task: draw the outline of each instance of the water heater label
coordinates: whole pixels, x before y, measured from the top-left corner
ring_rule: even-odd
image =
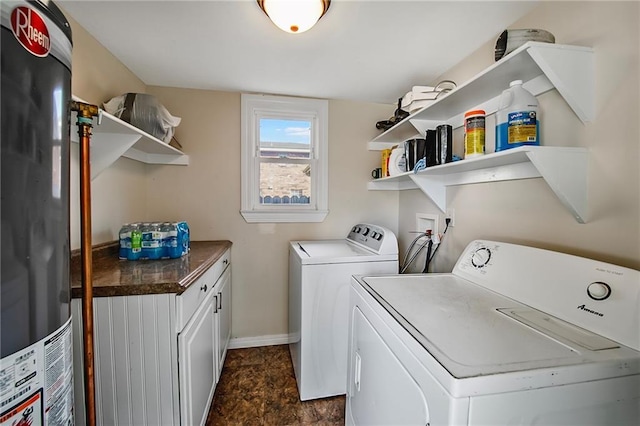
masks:
[[[46,57],[49,53],[51,46],[49,32],[45,22],[41,16],[30,7],[20,6],[13,9],[10,20],[12,32],[24,48],[32,54],[39,57]]]
[[[43,339],[19,351],[0,360],[0,426],[28,425],[35,426],[48,424],[55,425],[73,425],[73,378],[71,318],[62,327]]]

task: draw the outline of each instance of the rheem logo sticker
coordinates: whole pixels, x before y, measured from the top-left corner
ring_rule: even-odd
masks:
[[[19,6],[14,9],[11,14],[11,28],[15,36],[25,49],[34,55],[40,57],[44,57],[48,55],[50,50],[50,41],[48,29],[42,17],[35,11],[27,7]]]

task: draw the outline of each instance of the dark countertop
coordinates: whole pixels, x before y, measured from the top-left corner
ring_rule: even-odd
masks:
[[[94,247],[92,254],[92,267],[93,297],[102,297],[170,293],[181,294],[226,252],[232,245],[231,241],[222,240],[220,241],[191,241],[191,249],[189,254],[178,259],[129,261],[118,259],[118,242],[108,243]],[[72,298],[82,298],[82,293],[81,283],[82,279],[80,254],[78,249],[71,254],[71,274]]]

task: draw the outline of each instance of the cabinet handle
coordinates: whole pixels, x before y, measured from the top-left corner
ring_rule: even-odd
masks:
[[[218,309],[221,310],[222,310],[222,294],[220,291],[218,294],[218,299],[219,305]]]
[[[214,305],[214,314],[218,312],[218,300],[217,302],[218,296],[216,295],[213,297],[215,298]]]
[[[360,390],[361,370],[361,357],[359,353],[355,352],[354,384],[357,392],[361,391]]]
[[[224,259],[223,262],[223,264],[227,265],[228,263],[228,259]]]
[[[205,292],[206,292],[208,288],[206,284],[204,284],[200,289]]]

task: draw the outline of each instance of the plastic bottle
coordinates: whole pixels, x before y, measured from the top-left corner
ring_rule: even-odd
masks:
[[[161,258],[164,259],[170,258],[169,252],[170,240],[170,236],[172,229],[171,222],[164,222],[160,227],[160,231],[162,235],[162,251]]]
[[[131,224],[124,224],[121,228],[119,232],[119,240],[120,244],[119,251],[119,259],[128,259],[128,253],[131,249]]]
[[[141,230],[139,224],[131,224],[131,248],[127,254],[127,260],[136,260],[140,259],[141,255]]]
[[[143,227],[142,232],[142,258],[145,258],[153,260],[160,259],[162,254],[162,240],[159,223],[150,223]]]
[[[182,221],[177,223],[178,231],[178,245],[181,250],[181,256],[188,254],[190,247],[190,233],[188,225],[186,221]]]
[[[153,248],[152,252],[149,259],[161,259],[163,252],[163,240],[162,223],[153,223],[152,226],[153,232],[152,236]]]
[[[150,227],[151,223],[143,223],[140,225],[141,239],[141,250],[140,259],[148,259],[148,248],[149,242],[151,238],[152,233]]]
[[[500,99],[499,108],[496,114],[496,152],[525,145],[540,145],[539,132],[539,122],[540,118],[539,113],[538,102],[535,96],[522,87],[522,80],[515,80],[510,83],[510,88],[503,91]]]
[[[485,110],[471,110],[464,114],[464,140],[465,158],[471,158],[484,155],[485,151]]]
[[[168,256],[173,259],[182,257],[182,249],[178,242],[178,222],[174,222],[170,224],[165,241]]]

